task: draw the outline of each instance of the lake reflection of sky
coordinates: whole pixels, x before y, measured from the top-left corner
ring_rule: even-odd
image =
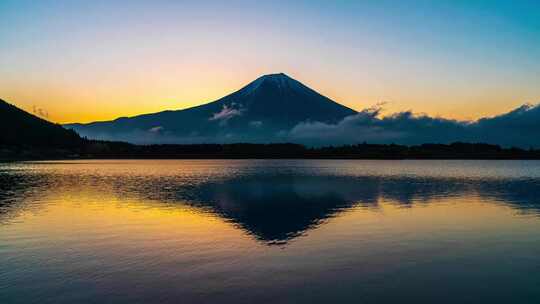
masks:
[[[538,274],[525,274],[540,264],[540,199],[540,164],[536,162],[505,162],[293,161],[92,161],[88,162],[11,164],[0,167],[0,287],[8,292],[0,296],[10,301],[70,302],[110,300],[114,302],[175,301],[180,298],[190,302],[210,301],[231,302],[308,302],[363,299],[367,302],[391,302],[405,296],[418,297],[421,290],[429,302],[452,292],[447,302],[486,299],[493,302],[516,299],[516,293],[523,293],[523,299],[540,299]],[[494,290],[492,286],[506,287]]]

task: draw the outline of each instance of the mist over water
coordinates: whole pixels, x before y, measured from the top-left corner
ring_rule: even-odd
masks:
[[[392,303],[405,299],[410,302],[533,303],[540,301],[540,199],[540,161],[415,161],[253,160],[110,160],[106,161],[32,162],[0,164],[0,303],[91,303],[95,302],[138,303],[158,302],[169,303],[276,303],[325,303],[335,301],[371,303]]]

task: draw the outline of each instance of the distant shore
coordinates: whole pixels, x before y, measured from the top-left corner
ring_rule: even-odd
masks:
[[[0,146],[0,161],[48,160],[105,159],[382,159],[472,159],[501,160],[540,159],[540,149],[503,148],[497,145],[478,143],[425,144],[415,146],[374,144],[362,144],[311,148],[297,144],[254,144],[242,143],[234,144],[142,145],[134,145],[129,143],[87,140],[80,148],[72,149],[55,149],[40,147],[16,146]]]

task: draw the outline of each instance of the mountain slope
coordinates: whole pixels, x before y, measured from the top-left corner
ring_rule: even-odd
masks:
[[[317,121],[327,123],[337,123],[345,117],[356,114],[357,112],[339,104],[320,94],[284,74],[273,74],[260,77],[238,91],[213,102],[184,110],[172,111],[167,111],[128,118],[120,118],[113,121],[84,124],[70,124],[65,127],[73,129],[82,135],[91,138],[127,141],[137,143],[184,143],[207,142],[236,142],[240,141],[259,142],[279,141],[279,133],[290,129],[299,123],[307,121]]]
[[[0,99],[0,131],[0,146],[16,146],[54,148],[74,148],[79,147],[82,141],[78,134],[71,130],[67,130],[61,126],[47,121],[22,110]]]

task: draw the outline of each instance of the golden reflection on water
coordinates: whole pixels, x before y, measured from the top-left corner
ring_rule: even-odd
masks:
[[[160,251],[173,253],[179,255],[191,253],[193,248],[210,249],[215,253],[220,251],[220,244],[229,244],[233,242],[240,245],[248,246],[249,238],[235,228],[234,225],[204,210],[180,204],[171,206],[161,202],[129,199],[104,195],[103,191],[93,196],[89,191],[81,191],[78,195],[58,193],[46,198],[51,203],[36,212],[23,212],[7,224],[12,235],[25,235],[59,245],[58,248],[83,246],[87,251],[89,247],[96,247],[93,251],[103,250],[112,253],[127,254],[150,252],[159,253]]]
[[[29,235],[55,243],[73,242],[91,247],[93,240],[97,240],[96,245],[102,246],[115,245],[111,250],[117,252],[137,247],[143,250],[177,249],[178,254],[194,246],[216,247],[220,244],[233,244],[240,249],[265,244],[256,242],[251,233],[229,219],[223,217],[211,210],[177,202],[173,203],[132,197],[125,198],[114,194],[113,190],[101,185],[99,193],[93,186],[75,189],[59,188],[38,199],[44,203],[39,209],[22,212],[4,224],[13,235]],[[540,229],[540,221],[527,221],[528,216],[515,216],[521,213],[503,204],[487,201],[476,195],[470,195],[465,197],[435,199],[405,206],[399,202],[381,198],[375,205],[363,206],[359,201],[357,206],[343,211],[318,223],[293,242],[300,246],[305,243],[316,250],[318,245],[323,247],[330,239],[342,241],[352,237],[368,240],[381,236],[385,238],[400,237],[411,239],[429,239],[435,236],[462,231],[464,238],[478,236],[489,237],[493,234],[524,230]],[[275,225],[280,226],[280,218],[275,218]]]
[[[479,292],[486,298],[509,300],[522,293],[536,300],[538,275],[526,273],[540,262],[540,223],[535,195],[540,188],[536,175],[520,180],[535,164],[522,170],[513,163],[473,166],[475,179],[465,179],[471,164],[430,162],[419,165],[387,162],[220,161],[101,161],[93,162],[15,164],[0,173],[0,255],[0,286],[7,303],[16,298],[23,303],[39,299],[52,303],[97,302],[178,302],[180,298],[188,302],[329,302],[337,299],[352,300],[359,294],[372,300],[395,303],[397,295],[409,292],[424,294],[434,301],[449,293],[458,303],[465,295]],[[502,284],[507,288],[483,290],[479,282]],[[492,179],[493,173],[511,175]]]

